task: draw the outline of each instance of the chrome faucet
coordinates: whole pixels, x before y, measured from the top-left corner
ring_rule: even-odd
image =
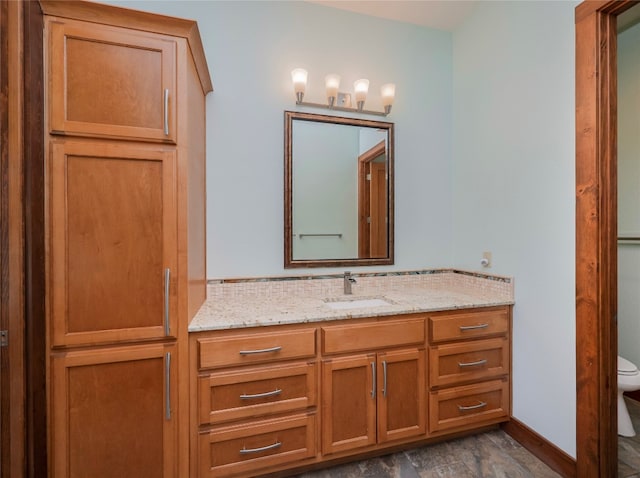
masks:
[[[351,272],[349,271],[345,271],[344,276],[344,294],[348,295],[352,294],[352,284],[357,282],[356,279],[351,276]]]

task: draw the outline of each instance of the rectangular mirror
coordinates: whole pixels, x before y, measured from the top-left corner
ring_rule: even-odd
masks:
[[[284,230],[285,268],[306,267],[333,267],[359,265],[393,265],[393,157],[394,145],[393,123],[296,112],[285,111],[285,226]]]

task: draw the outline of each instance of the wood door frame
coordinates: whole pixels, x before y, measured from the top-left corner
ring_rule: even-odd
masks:
[[[575,8],[576,56],[576,389],[577,395],[576,418],[576,475],[582,478],[617,476],[617,470],[617,243],[617,37],[616,16],[638,3],[630,0],[585,1]]]
[[[2,365],[2,383],[0,441],[0,477],[25,477],[27,466],[25,450],[26,438],[26,387],[25,372],[26,362],[24,344],[25,320],[25,300],[24,287],[25,283],[24,160],[23,147],[24,114],[23,103],[24,93],[23,78],[24,9],[22,2],[0,0],[0,66],[0,84],[0,176],[2,184],[0,195],[0,269],[2,273],[0,284],[0,328],[8,331],[8,345],[0,350]]]
[[[383,140],[363,153],[358,158],[358,256],[360,258],[366,258],[370,257],[371,248],[370,233],[370,223],[367,222],[367,217],[370,216],[371,206],[370,198],[371,182],[367,180],[367,175],[370,174],[370,166],[374,159],[386,153],[386,142]]]
[[[38,1],[21,1],[23,16],[23,41],[22,64],[24,79],[24,89],[22,93],[23,113],[22,155],[24,234],[24,310],[23,314],[25,351],[25,434],[26,476],[34,478],[48,476],[46,366],[48,358],[46,346],[45,283],[44,167],[44,117],[43,14]]]

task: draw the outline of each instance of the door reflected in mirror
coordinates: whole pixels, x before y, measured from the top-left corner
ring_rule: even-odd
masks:
[[[393,264],[393,123],[285,111],[285,268],[306,267]]]

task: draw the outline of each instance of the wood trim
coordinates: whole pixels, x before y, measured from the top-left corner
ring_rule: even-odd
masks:
[[[624,0],[604,2],[584,2],[576,8],[576,376],[577,397],[576,418],[577,477],[615,476],[617,472],[617,438],[616,373],[617,335],[616,319],[617,299],[617,199],[616,157],[617,113],[616,15],[638,3]]]
[[[385,149],[386,145],[384,139],[370,149],[361,154],[358,158],[359,163],[368,163],[372,161],[379,156],[385,153]]]
[[[624,392],[624,394],[625,396],[634,400],[640,402],[640,390],[635,390],[637,391],[628,392]]]
[[[576,461],[571,457],[540,435],[525,425],[517,419],[511,418],[511,421],[502,424],[501,428],[508,434],[534,455],[544,462],[555,471],[564,477],[571,478],[582,475],[576,475]]]
[[[22,51],[23,31],[22,16],[23,8],[21,3],[2,0],[0,4],[0,33],[0,65],[7,65],[4,69],[0,66],[0,100],[3,104],[0,108],[0,175],[2,179],[1,217],[0,258],[2,277],[0,289],[0,328],[9,331],[9,346],[2,349],[2,410],[2,449],[0,477],[23,477],[25,470],[25,398],[24,339],[24,243],[23,194],[22,112],[23,90]]]
[[[370,202],[372,177],[367,182],[367,174],[371,174],[371,162],[376,158],[385,153],[386,145],[384,139],[362,154],[358,158],[358,170],[357,174],[358,180],[358,253],[359,257],[367,257],[371,255],[371,224],[367,222],[367,217],[371,216],[371,200]]]
[[[197,23],[192,20],[178,18],[91,2],[86,2],[62,0],[40,0],[40,5],[45,15],[57,16],[90,22],[119,26],[127,28],[182,37],[186,38],[194,58],[196,68],[204,94],[212,91],[213,87]]]
[[[48,475],[47,460],[47,443],[46,344],[45,295],[44,186],[44,146],[43,17],[39,2],[22,2],[24,17],[24,79],[23,130],[25,253],[25,313],[26,401],[26,433],[27,477],[43,477]]]

